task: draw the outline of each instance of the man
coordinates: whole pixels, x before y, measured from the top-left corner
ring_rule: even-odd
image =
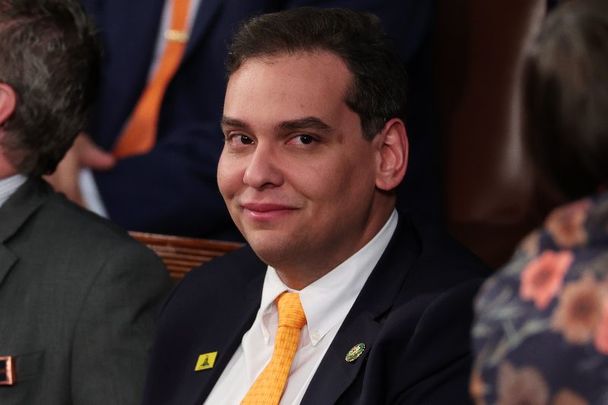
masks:
[[[409,173],[416,173],[404,187],[410,198],[401,200],[409,206],[433,212],[431,198],[418,198],[418,194],[428,196],[437,184],[432,171],[436,165],[432,136],[426,127],[430,125],[430,94],[427,41],[432,27],[433,0],[326,0],[322,1],[300,0],[189,0],[187,27],[187,42],[179,66],[169,81],[160,103],[155,141],[151,149],[145,152],[123,155],[117,150],[139,103],[156,76],[155,66],[160,66],[174,8],[188,0],[81,0],[82,4],[97,23],[105,57],[102,64],[102,75],[98,85],[99,91],[88,132],[90,137],[79,137],[72,154],[81,155],[63,164],[61,168],[76,168],[80,165],[91,167],[99,198],[86,198],[88,206],[95,207],[126,229],[195,236],[218,239],[241,239],[231,220],[216,185],[216,170],[223,143],[219,125],[225,88],[224,69],[226,46],[240,22],[252,15],[308,5],[327,7],[343,6],[360,10],[373,10],[381,19],[385,28],[398,46],[400,53],[411,68],[412,88],[419,102],[410,106],[410,129],[415,135],[412,140],[419,151]],[[80,192],[74,183],[63,178],[59,189],[77,197]],[[76,179],[75,175],[68,175],[66,179]]]
[[[153,327],[153,310],[168,288],[168,277],[159,260],[147,249],[129,238],[123,230],[67,201],[64,197],[55,193],[39,176],[51,172],[84,125],[86,113],[93,96],[98,49],[92,28],[77,2],[70,0],[0,0],[0,199],[0,403],[4,405],[41,404],[60,405],[139,404]]]
[[[467,384],[470,361],[468,330],[471,319],[471,300],[486,269],[455,243],[395,210],[395,189],[405,175],[409,149],[403,118],[405,99],[405,73],[395,54],[390,51],[376,17],[347,10],[302,8],[254,18],[238,31],[229,52],[227,86],[222,124],[226,142],[218,166],[218,185],[233,219],[250,246],[219,259],[190,274],[174,292],[162,311],[144,396],[144,404],[249,404],[255,394],[268,404],[399,403],[425,404],[468,403]]]

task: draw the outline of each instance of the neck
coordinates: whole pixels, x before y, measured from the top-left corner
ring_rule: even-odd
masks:
[[[0,180],[2,180],[13,176],[17,174],[19,173],[9,164],[3,164],[3,159],[0,158]]]
[[[6,156],[1,145],[0,146],[0,180],[10,177],[17,174],[18,173],[14,166],[10,163],[9,159]]]
[[[311,272],[308,268],[305,273],[296,271],[283,271],[276,269],[278,275],[281,280],[285,285],[294,290],[299,291],[321,278],[325,275],[331,271],[331,269],[323,272]]]

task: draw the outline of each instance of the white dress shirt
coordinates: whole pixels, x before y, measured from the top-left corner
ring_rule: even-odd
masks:
[[[349,311],[388,244],[396,228],[398,219],[397,211],[393,211],[387,222],[374,238],[356,253],[324,276],[298,292],[308,322],[302,329],[298,350],[294,358],[284,393],[280,405],[300,403],[316,370]],[[274,301],[283,291],[294,291],[286,286],[279,278],[275,269],[269,266],[266,273],[262,293],[261,304],[251,328],[245,333],[239,346],[204,403],[208,405],[225,404],[239,404],[259,374],[271,359],[278,322],[277,308]]]
[[[27,180],[26,176],[19,174],[6,178],[0,180],[0,208],[4,204],[17,189]]]
[[[104,217],[109,217],[96,183],[91,169],[87,168],[81,168],[79,175],[79,185],[84,205],[90,210]],[[167,0],[164,4],[160,22],[160,25],[155,48],[154,56],[148,74],[150,80],[158,67],[166,43],[164,36],[165,31],[169,29],[171,18],[171,1]],[[200,3],[204,0],[190,0],[187,18],[187,26],[189,31],[192,29]]]

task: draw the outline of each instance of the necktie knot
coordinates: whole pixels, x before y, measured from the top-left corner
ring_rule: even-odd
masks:
[[[285,292],[277,300],[279,327],[288,327],[300,330],[306,323],[306,319],[304,311],[302,307],[298,293],[291,293]]]

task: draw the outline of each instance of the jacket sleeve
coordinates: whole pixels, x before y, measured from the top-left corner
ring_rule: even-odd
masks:
[[[140,402],[150,346],[152,342],[155,311],[170,286],[168,275],[158,258],[143,247],[132,243],[124,243],[108,253],[106,262],[101,265],[94,281],[89,285],[74,332],[71,359],[71,372],[72,404],[77,405],[134,405]]]
[[[470,330],[473,313],[472,308],[474,295],[479,287],[481,280],[467,282],[452,288],[434,299],[421,316],[401,363],[391,377],[401,379],[402,389],[390,403],[439,405],[451,403],[458,404],[472,403],[468,391],[468,383],[471,371],[472,359],[470,344]]]

